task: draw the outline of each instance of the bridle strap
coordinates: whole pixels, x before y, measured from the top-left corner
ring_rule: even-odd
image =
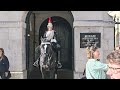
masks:
[[[46,44],[52,45],[51,44],[50,42],[49,42],[42,42],[41,45]]]
[[[53,50],[51,54],[45,53],[47,54],[41,53],[40,56],[41,58],[43,55],[47,55],[48,57],[48,61],[50,61],[53,55]],[[51,45],[51,43],[49,42],[42,42],[40,46],[40,49],[43,44]]]

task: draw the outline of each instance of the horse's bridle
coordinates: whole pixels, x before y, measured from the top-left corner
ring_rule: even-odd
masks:
[[[44,55],[48,56],[48,61],[51,60],[53,53],[51,55],[47,53],[41,53],[40,57],[41,56]],[[49,42],[43,42],[42,41],[41,46],[44,44],[47,45],[51,45],[51,43]],[[44,64],[42,64],[42,67],[46,67],[45,66],[47,67],[47,65],[44,66]],[[49,57],[49,55],[50,55],[50,56]]]

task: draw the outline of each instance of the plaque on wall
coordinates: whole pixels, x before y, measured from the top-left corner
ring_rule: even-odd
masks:
[[[80,33],[80,48],[86,48],[87,46],[91,47],[89,46],[97,46],[99,49],[101,46],[101,33]]]

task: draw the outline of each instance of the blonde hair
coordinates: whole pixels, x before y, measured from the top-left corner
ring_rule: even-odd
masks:
[[[120,50],[116,50],[112,52],[107,56],[107,59],[109,63],[113,63],[120,64]]]
[[[86,51],[87,57],[89,60],[91,56],[90,55],[90,47],[86,47]]]
[[[120,45],[119,45],[115,47],[115,50],[120,50]]]
[[[86,48],[87,52],[87,55],[88,59],[93,58],[94,58],[94,55],[93,54],[98,48],[94,46],[90,46],[92,47],[87,48],[89,47]]]

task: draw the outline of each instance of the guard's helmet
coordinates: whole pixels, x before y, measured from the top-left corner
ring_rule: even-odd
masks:
[[[52,20],[50,16],[48,19],[48,23],[47,27],[53,27],[52,22]]]

